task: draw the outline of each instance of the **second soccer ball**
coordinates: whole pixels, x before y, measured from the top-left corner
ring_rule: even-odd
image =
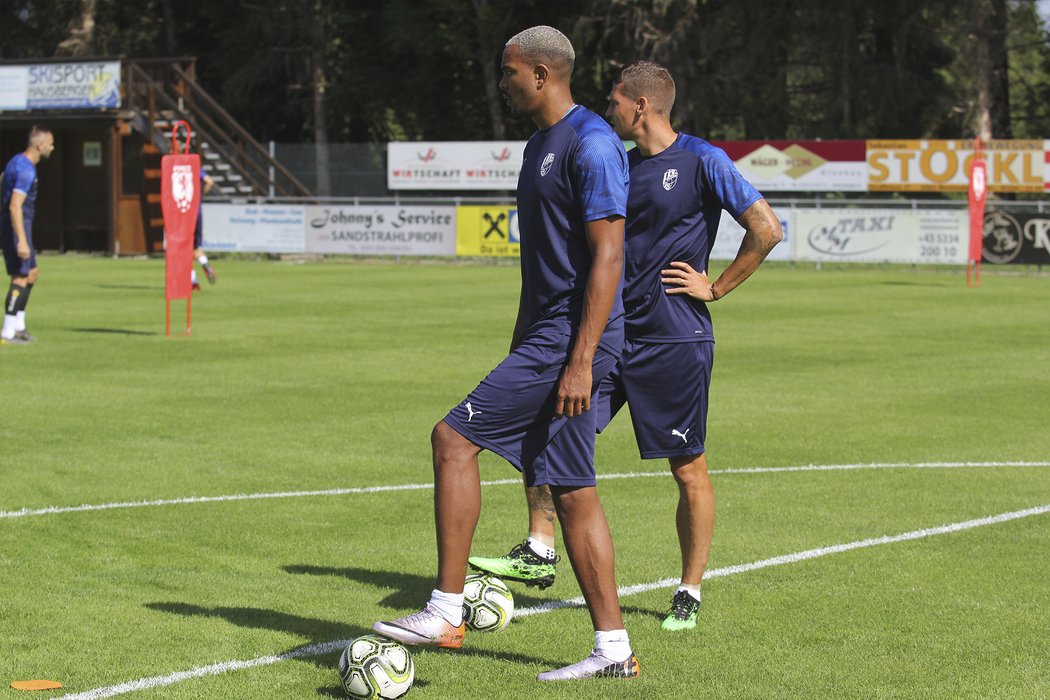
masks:
[[[498,631],[504,629],[510,622],[513,615],[514,605],[513,595],[505,583],[497,577],[485,574],[471,574],[466,579],[464,590],[464,605],[463,609],[464,619],[468,628],[478,631]]]

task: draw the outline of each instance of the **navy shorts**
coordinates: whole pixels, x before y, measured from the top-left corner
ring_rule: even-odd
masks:
[[[34,247],[32,241],[31,231],[26,229],[27,239],[30,250],[30,257],[24,261],[18,256],[17,247],[17,238],[12,230],[3,232],[0,236],[0,244],[2,248],[7,274],[12,277],[23,277],[28,275],[31,269],[37,267]]]
[[[644,459],[671,457],[696,456],[705,452],[706,425],[714,343],[705,342],[658,344],[628,340],[619,362],[613,372],[606,376],[599,388],[598,415],[598,431],[603,430],[624,404],[628,403],[640,455]]]
[[[529,336],[504,360],[457,406],[443,420],[474,444],[502,456],[523,473],[526,485],[595,486],[594,448],[598,416],[596,408],[598,386],[615,365],[618,356],[601,347],[597,349],[592,366],[592,375],[595,391],[591,398],[591,409],[574,418],[556,417],[554,411],[558,382],[567,358],[570,337],[550,330]]]

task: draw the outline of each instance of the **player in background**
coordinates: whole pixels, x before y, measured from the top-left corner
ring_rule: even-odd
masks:
[[[206,255],[202,249],[203,239],[203,204],[199,208],[194,233],[194,249],[193,254],[195,259],[201,266],[210,284],[216,284],[216,275]],[[202,167],[200,171],[201,189],[202,198],[209,193],[214,186],[214,181]],[[191,271],[191,282],[193,290],[200,290],[195,267]]]
[[[672,631],[696,627],[701,598],[701,582],[713,536],[715,505],[705,455],[706,422],[714,340],[708,304],[723,298],[751,275],[783,236],[779,221],[763,197],[741,176],[724,152],[700,138],[675,132],[668,120],[675,96],[674,80],[666,69],[651,62],[637,62],[622,69],[611,91],[606,115],[619,136],[637,143],[628,155],[631,181],[626,229],[625,291],[626,345],[616,370],[607,377],[601,386],[599,429],[603,428],[627,401],[642,459],[667,458],[680,492],[676,520],[682,563],[681,579],[661,628]],[[554,513],[549,494],[543,487],[525,485],[529,510],[529,537],[506,556],[497,558],[470,557],[471,567],[542,588],[553,584],[555,571]],[[707,275],[708,261],[723,208],[746,230],[736,257],[713,283]]]
[[[4,168],[0,190],[0,242],[7,272],[11,279],[5,301],[3,325],[0,331],[0,344],[26,344],[36,339],[26,330],[25,311],[31,291],[39,277],[32,237],[32,230],[38,186],[36,166],[51,155],[54,149],[53,133],[44,128],[33,126],[30,131],[26,150],[14,156]]]
[[[623,223],[627,207],[628,170],[622,144],[602,118],[573,102],[570,85],[574,52],[568,39],[554,28],[542,26],[525,30],[508,40],[503,53],[500,87],[513,111],[529,116],[538,128],[526,146],[517,192],[521,240],[521,295],[509,355],[433,429],[435,512],[438,546],[438,581],[425,610],[390,622],[377,622],[372,629],[399,642],[458,648],[463,642],[462,603],[467,560],[481,505],[478,453],[486,448],[502,456],[523,473],[526,485],[547,485],[562,525],[569,557],[588,606],[595,631],[595,650],[584,660],[538,676],[539,681],[638,676],[638,664],[623,623],[615,581],[612,539],[596,488],[593,453],[598,414],[593,407],[600,379],[612,369],[623,346],[622,268],[623,258]]]

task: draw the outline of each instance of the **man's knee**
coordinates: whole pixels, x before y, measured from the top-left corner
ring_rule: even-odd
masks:
[[[450,461],[459,461],[481,451],[479,448],[453,428],[442,420],[435,425],[431,437],[435,469]]]
[[[698,487],[706,483],[708,479],[707,472],[706,456],[702,454],[691,457],[672,458],[669,460],[672,473],[679,486],[686,489]]]
[[[559,519],[570,519],[575,515],[585,512],[599,502],[596,487],[564,486],[549,485],[550,491]]]
[[[32,268],[29,272],[28,276],[25,278],[28,284],[36,284],[38,277],[38,268]]]

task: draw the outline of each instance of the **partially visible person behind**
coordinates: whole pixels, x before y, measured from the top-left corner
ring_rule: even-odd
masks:
[[[201,266],[210,284],[216,284],[216,274],[202,248],[203,242],[203,204],[199,207],[194,233],[194,249],[193,254],[195,259]],[[200,171],[200,178],[202,185],[201,194],[202,198],[210,192],[214,186],[214,181],[202,167]],[[191,271],[192,290],[200,290],[195,267]]]
[[[638,145],[628,154],[631,179],[627,215],[624,301],[626,345],[615,370],[604,379],[599,392],[599,431],[627,402],[642,459],[666,458],[679,489],[676,523],[682,563],[681,578],[662,628],[672,632],[696,627],[701,599],[701,582],[711,545],[715,518],[714,496],[708,475],[705,442],[714,339],[708,304],[721,299],[748,278],[783,237],[779,221],[761,194],[742,177],[726,154],[703,139],[674,131],[669,118],[675,95],[674,80],[665,68],[643,60],[622,69],[610,93],[606,116],[619,136]],[[526,486],[530,519],[529,538],[501,558],[470,557],[471,567],[542,588],[554,583],[556,558],[554,547],[555,512],[547,488]],[[706,273],[722,210],[728,211],[746,231],[736,257],[713,283]]]
[[[36,166],[51,155],[54,149],[53,133],[44,128],[35,126],[30,129],[26,150],[14,156],[4,168],[0,190],[0,241],[7,273],[12,278],[5,300],[3,325],[0,331],[0,344],[25,344],[36,340],[26,329],[26,309],[31,291],[39,278],[32,238],[32,230],[38,186]]]

